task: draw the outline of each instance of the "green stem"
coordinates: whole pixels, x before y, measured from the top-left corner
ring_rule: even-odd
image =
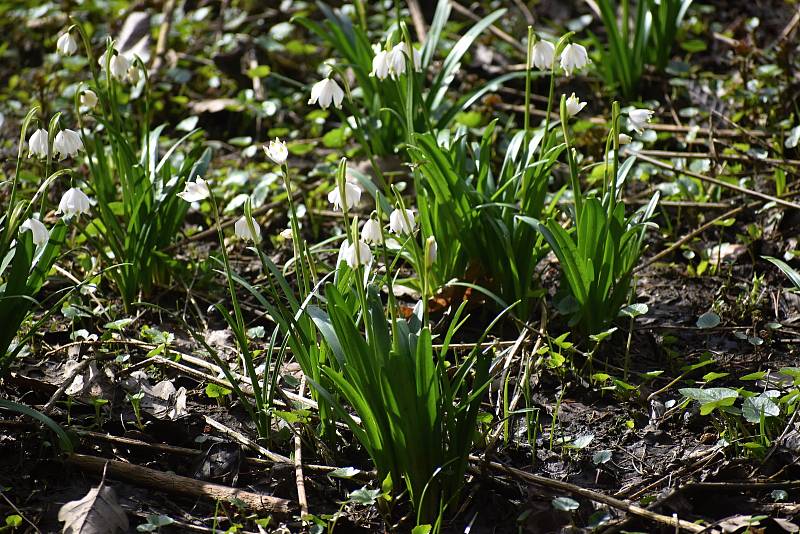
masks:
[[[528,30],[527,39],[526,73],[525,84],[524,133],[524,146],[527,148],[529,142],[530,130],[530,107],[531,85],[532,51],[534,42],[534,36],[533,27],[529,25],[527,29]]]
[[[560,110],[560,114],[562,130],[566,147],[566,151],[569,168],[571,186],[573,191],[573,195],[575,207],[575,226],[579,226],[582,210],[582,204],[583,200],[577,166],[573,156],[568,129],[568,114],[566,110],[566,96],[562,95]]]
[[[238,331],[237,335],[242,353],[242,360],[250,377],[257,408],[257,416],[254,422],[258,427],[260,435],[266,437],[269,432],[269,428],[264,428],[266,412],[260,384],[258,380],[247,340],[245,323],[239,302],[235,290],[233,273],[224,240],[224,235],[220,221],[218,206],[212,192],[209,197],[216,226],[227,280]]]

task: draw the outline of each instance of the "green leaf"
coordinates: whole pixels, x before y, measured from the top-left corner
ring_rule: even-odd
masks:
[[[228,389],[213,383],[208,383],[205,389],[206,397],[213,398],[220,398],[231,394],[231,390]]]
[[[643,315],[647,314],[649,310],[648,304],[640,303],[635,303],[630,305],[626,306],[620,310],[620,315],[627,316],[633,318]]]
[[[784,272],[784,273],[790,280],[796,289],[800,289],[800,274],[792,268],[787,264],[781,260],[773,257],[763,256],[764,259],[768,260]]]
[[[595,453],[592,458],[593,464],[598,465],[603,464],[611,460],[612,456],[612,450],[602,450]]]
[[[352,503],[368,506],[374,505],[381,494],[381,490],[375,489],[369,489],[366,486],[352,492],[348,496],[348,501]]]
[[[758,371],[760,372],[756,372],[745,375],[741,377],[740,376],[740,380],[745,381],[749,381],[760,380],[766,377],[767,373],[763,371]]]
[[[247,76],[251,78],[263,78],[268,76],[271,72],[271,68],[267,65],[259,65],[252,68],[248,69]]]
[[[586,434],[578,437],[571,443],[567,445],[568,448],[581,449],[585,448],[592,442],[594,438],[594,434]]]
[[[695,388],[683,388],[678,391],[686,397],[701,403],[700,415],[707,415],[717,408],[732,406],[735,401],[739,396],[738,392],[729,388],[707,388],[703,389]]]
[[[721,372],[723,373],[715,372],[708,372],[710,373],[707,373],[702,377],[706,382],[710,382],[716,380],[720,378],[723,378],[729,375],[729,373]]]
[[[760,423],[762,414],[765,417],[776,417],[780,415],[780,409],[772,400],[772,399],[764,394],[758,396],[746,398],[742,406],[742,415],[749,423]]]
[[[699,317],[696,323],[697,328],[706,329],[714,328],[720,324],[721,320],[717,314],[713,312],[706,312]]]
[[[327,476],[337,478],[350,479],[356,476],[363,471],[353,467],[344,467],[342,468],[338,468],[328,473]]]
[[[707,49],[707,45],[705,41],[698,39],[694,39],[685,41],[680,44],[681,48],[690,53],[695,53],[704,51]]]

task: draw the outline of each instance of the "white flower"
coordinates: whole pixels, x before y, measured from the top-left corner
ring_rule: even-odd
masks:
[[[80,96],[80,103],[88,108],[92,109],[96,106],[98,102],[98,98],[95,92],[91,90],[87,89],[82,92]]]
[[[640,134],[642,134],[646,125],[651,119],[654,113],[652,110],[646,109],[633,109],[628,112],[628,119],[627,124],[629,129],[633,130]]]
[[[111,74],[114,78],[123,83],[128,76],[128,72],[130,68],[130,62],[126,57],[118,53],[114,54],[111,50],[111,57],[109,61],[109,66]],[[106,66],[106,56],[109,52],[108,50],[99,58],[99,63],[104,70]]]
[[[140,79],[140,75],[139,68],[135,65],[131,65],[127,70],[126,76],[128,80],[132,85],[136,85]]]
[[[55,137],[53,147],[54,153],[59,154],[64,158],[74,156],[77,152],[83,148],[81,137],[77,132],[69,129],[65,129],[58,132],[58,133]]]
[[[632,139],[629,135],[623,133],[619,133],[618,139],[619,145],[625,145],[630,143]]]
[[[432,265],[436,260],[438,253],[438,245],[434,237],[435,236],[429,236],[426,241],[426,254],[425,258],[427,266]]]
[[[195,182],[186,182],[184,191],[177,193],[177,196],[188,202],[197,202],[205,199],[210,196],[210,192],[207,181],[199,177],[198,176]]]
[[[569,43],[564,49],[562,53],[560,62],[561,66],[565,71],[567,75],[571,75],[574,71],[583,67],[589,63],[588,53],[585,48],[581,44]]]
[[[37,247],[47,243],[49,239],[49,232],[44,224],[36,218],[29,218],[20,225],[20,233],[30,229],[33,242]]]
[[[370,218],[364,224],[361,231],[361,239],[366,243],[377,243],[381,242],[382,238],[381,225],[376,219]]]
[[[270,141],[269,145],[264,145],[263,149],[268,157],[275,163],[278,165],[283,165],[286,161],[288,157],[288,150],[286,144],[276,137],[274,140]]]
[[[405,42],[400,42],[392,48],[392,50],[388,53],[387,62],[388,62],[390,71],[393,77],[404,74],[406,70],[406,58],[409,57],[407,51],[407,47]],[[421,53],[412,47],[411,59],[413,63],[414,70],[419,72],[421,69]]]
[[[344,188],[345,198],[343,204],[340,192],[341,193],[338,186],[328,193],[328,201],[333,205],[333,209],[335,210],[344,208],[349,210],[360,202],[362,191],[358,184],[349,179],[345,181]]]
[[[581,102],[576,96],[574,92],[566,100],[566,109],[569,116],[573,117],[579,113],[587,104],[586,102]]]
[[[414,218],[414,212],[410,209],[403,210],[398,208],[393,211],[390,216],[390,222],[389,227],[392,232],[396,234],[411,234],[416,227],[416,222]]]
[[[372,64],[372,70],[369,74],[382,80],[387,78],[390,72],[391,67],[390,60],[390,52],[385,50],[379,50],[373,59]]]
[[[59,203],[58,209],[57,211],[68,217],[88,212],[90,208],[90,201],[88,196],[79,189],[75,188],[71,188],[64,194]]]
[[[29,156],[34,155],[45,159],[48,155],[49,150],[48,143],[49,142],[47,129],[37,129],[31,136],[28,141],[29,149]]]
[[[234,223],[234,230],[237,237],[244,240],[251,240],[256,244],[261,241],[261,230],[259,225],[254,218],[250,217],[255,234],[251,233],[250,227],[246,216],[242,216]]]
[[[545,40],[539,40],[533,47],[532,52],[533,66],[542,70],[548,70],[552,68],[555,57],[555,48],[553,44]]]
[[[349,245],[343,249],[342,257],[350,267],[354,269],[360,265],[364,265],[370,263],[373,258],[371,251],[368,245],[362,241],[360,241],[356,244]]]
[[[75,41],[69,32],[68,32],[61,35],[58,39],[56,48],[59,53],[64,56],[68,56],[74,54],[77,50],[77,45]]]
[[[333,103],[336,108],[341,109],[342,103],[344,96],[344,92],[334,80],[330,78],[326,78],[313,85],[310,98],[308,104],[312,105],[318,103],[322,109],[326,109]]]

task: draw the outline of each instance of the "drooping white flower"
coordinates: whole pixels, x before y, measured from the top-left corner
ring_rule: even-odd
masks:
[[[633,109],[628,112],[628,119],[627,124],[629,129],[633,130],[640,134],[642,134],[646,125],[651,119],[654,113],[652,110],[646,109]]]
[[[560,62],[561,66],[565,71],[567,75],[571,75],[574,71],[583,67],[589,63],[588,53],[582,45],[574,43],[571,43],[566,45],[566,46],[562,52]]]
[[[555,57],[555,47],[551,42],[544,40],[540,40],[534,44],[532,51],[533,66],[541,70],[548,70],[552,68]]]
[[[341,109],[343,98],[344,100],[344,92],[340,86],[331,78],[325,78],[312,86],[311,94],[308,105],[319,104],[322,109],[328,108],[332,103],[336,108]]]
[[[251,240],[256,244],[261,241],[261,230],[259,225],[254,218],[250,217],[255,234],[251,233],[250,227],[246,216],[242,216],[234,223],[234,231],[237,237],[244,240]]]
[[[359,185],[350,179],[345,181],[344,188],[344,193],[345,195],[344,202],[342,202],[341,192],[338,186],[328,193],[328,201],[333,205],[333,209],[336,210],[344,208],[349,210],[360,202],[362,191]]]
[[[83,148],[81,137],[77,132],[69,129],[65,129],[58,132],[55,137],[53,145],[54,153],[59,154],[64,158],[74,156],[77,152]]]
[[[390,60],[390,52],[386,50],[380,49],[376,53],[372,61],[372,71],[370,72],[370,76],[376,77],[381,80],[386,79],[389,75],[391,67]]]
[[[40,128],[35,131],[28,140],[29,150],[29,157],[33,155],[42,158],[46,158],[48,155],[49,149],[48,145],[49,141],[48,137],[49,135],[47,130]]]
[[[412,234],[416,227],[416,222],[414,216],[414,212],[410,209],[403,209],[397,208],[390,215],[390,222],[389,227],[392,232],[396,234]]]
[[[410,56],[407,51],[407,46],[405,42],[400,42],[392,48],[388,54],[387,61],[389,65],[390,74],[394,77],[404,74],[406,70],[406,62],[407,58],[411,59],[415,71],[419,72],[421,69],[421,55],[420,51],[412,47],[412,52]]]
[[[438,245],[436,241],[434,236],[429,236],[426,241],[425,257],[427,265],[428,266],[432,265],[436,260],[438,253]]]
[[[376,219],[370,218],[364,224],[361,231],[361,239],[366,243],[377,243],[381,242],[382,238],[381,225]]]
[[[74,54],[77,50],[77,45],[75,41],[69,32],[62,34],[58,39],[56,48],[60,55],[67,56]]]
[[[130,63],[128,59],[121,54],[110,51],[111,55],[109,62],[109,66],[111,75],[120,82],[124,82],[127,78],[130,67]],[[106,57],[109,52],[108,49],[99,59],[100,66],[104,69],[106,68]]]
[[[36,218],[29,218],[20,225],[20,233],[30,230],[32,234],[32,241],[37,247],[47,243],[49,239],[49,232],[44,224]]]
[[[349,266],[354,269],[360,265],[365,265],[371,263],[373,258],[372,253],[368,245],[362,241],[358,241],[358,243],[348,245],[343,251],[343,258]]]
[[[632,139],[629,135],[622,133],[620,133],[618,137],[619,145],[625,145],[630,143]]]
[[[132,85],[136,85],[139,81],[140,77],[140,73],[139,68],[135,65],[130,65],[127,70],[126,77]]]
[[[288,157],[288,150],[286,144],[276,137],[274,140],[270,141],[269,145],[264,145],[263,149],[268,157],[277,165],[283,165],[286,161]]]
[[[184,191],[177,193],[177,196],[188,202],[197,202],[209,198],[210,194],[208,182],[198,176],[195,182],[186,182]]]
[[[98,98],[95,92],[88,89],[81,92],[80,97],[80,103],[90,109],[92,109],[96,106],[98,102]]]
[[[90,200],[88,196],[79,189],[73,187],[66,192],[62,197],[59,203],[58,210],[56,210],[64,216],[69,217],[89,212],[90,207]]]
[[[574,92],[566,100],[566,109],[569,116],[573,117],[579,113],[587,104],[586,102],[581,102]]]

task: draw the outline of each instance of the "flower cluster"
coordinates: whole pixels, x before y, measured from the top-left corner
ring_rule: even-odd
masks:
[[[110,73],[113,78],[122,83],[128,82],[135,85],[139,81],[140,75],[139,69],[136,65],[131,63],[130,59],[115,49],[108,49],[99,59],[98,61],[102,69],[108,68]]]
[[[576,71],[587,65],[590,61],[586,48],[580,44],[574,43],[568,43],[561,52],[560,57],[560,65],[569,77]],[[553,69],[556,58],[556,48],[554,44],[545,40],[540,40],[533,46],[532,53],[532,62],[533,66],[541,70],[549,70]]]
[[[52,149],[52,154],[57,155],[62,159],[74,156],[83,148],[83,143],[79,133],[69,129],[65,129],[59,131],[54,137]],[[39,158],[47,158],[50,153],[49,138],[49,134],[47,130],[43,128],[38,128],[30,137],[28,142],[29,156],[35,156]]]
[[[381,80],[391,77],[393,79],[405,73],[407,60],[410,59],[413,63],[414,71],[421,72],[421,54],[418,49],[412,47],[412,52],[409,58],[408,48],[405,42],[401,42],[388,50],[384,49],[379,45],[375,45],[373,48],[376,52],[372,62],[372,69],[370,76],[376,77]]]

